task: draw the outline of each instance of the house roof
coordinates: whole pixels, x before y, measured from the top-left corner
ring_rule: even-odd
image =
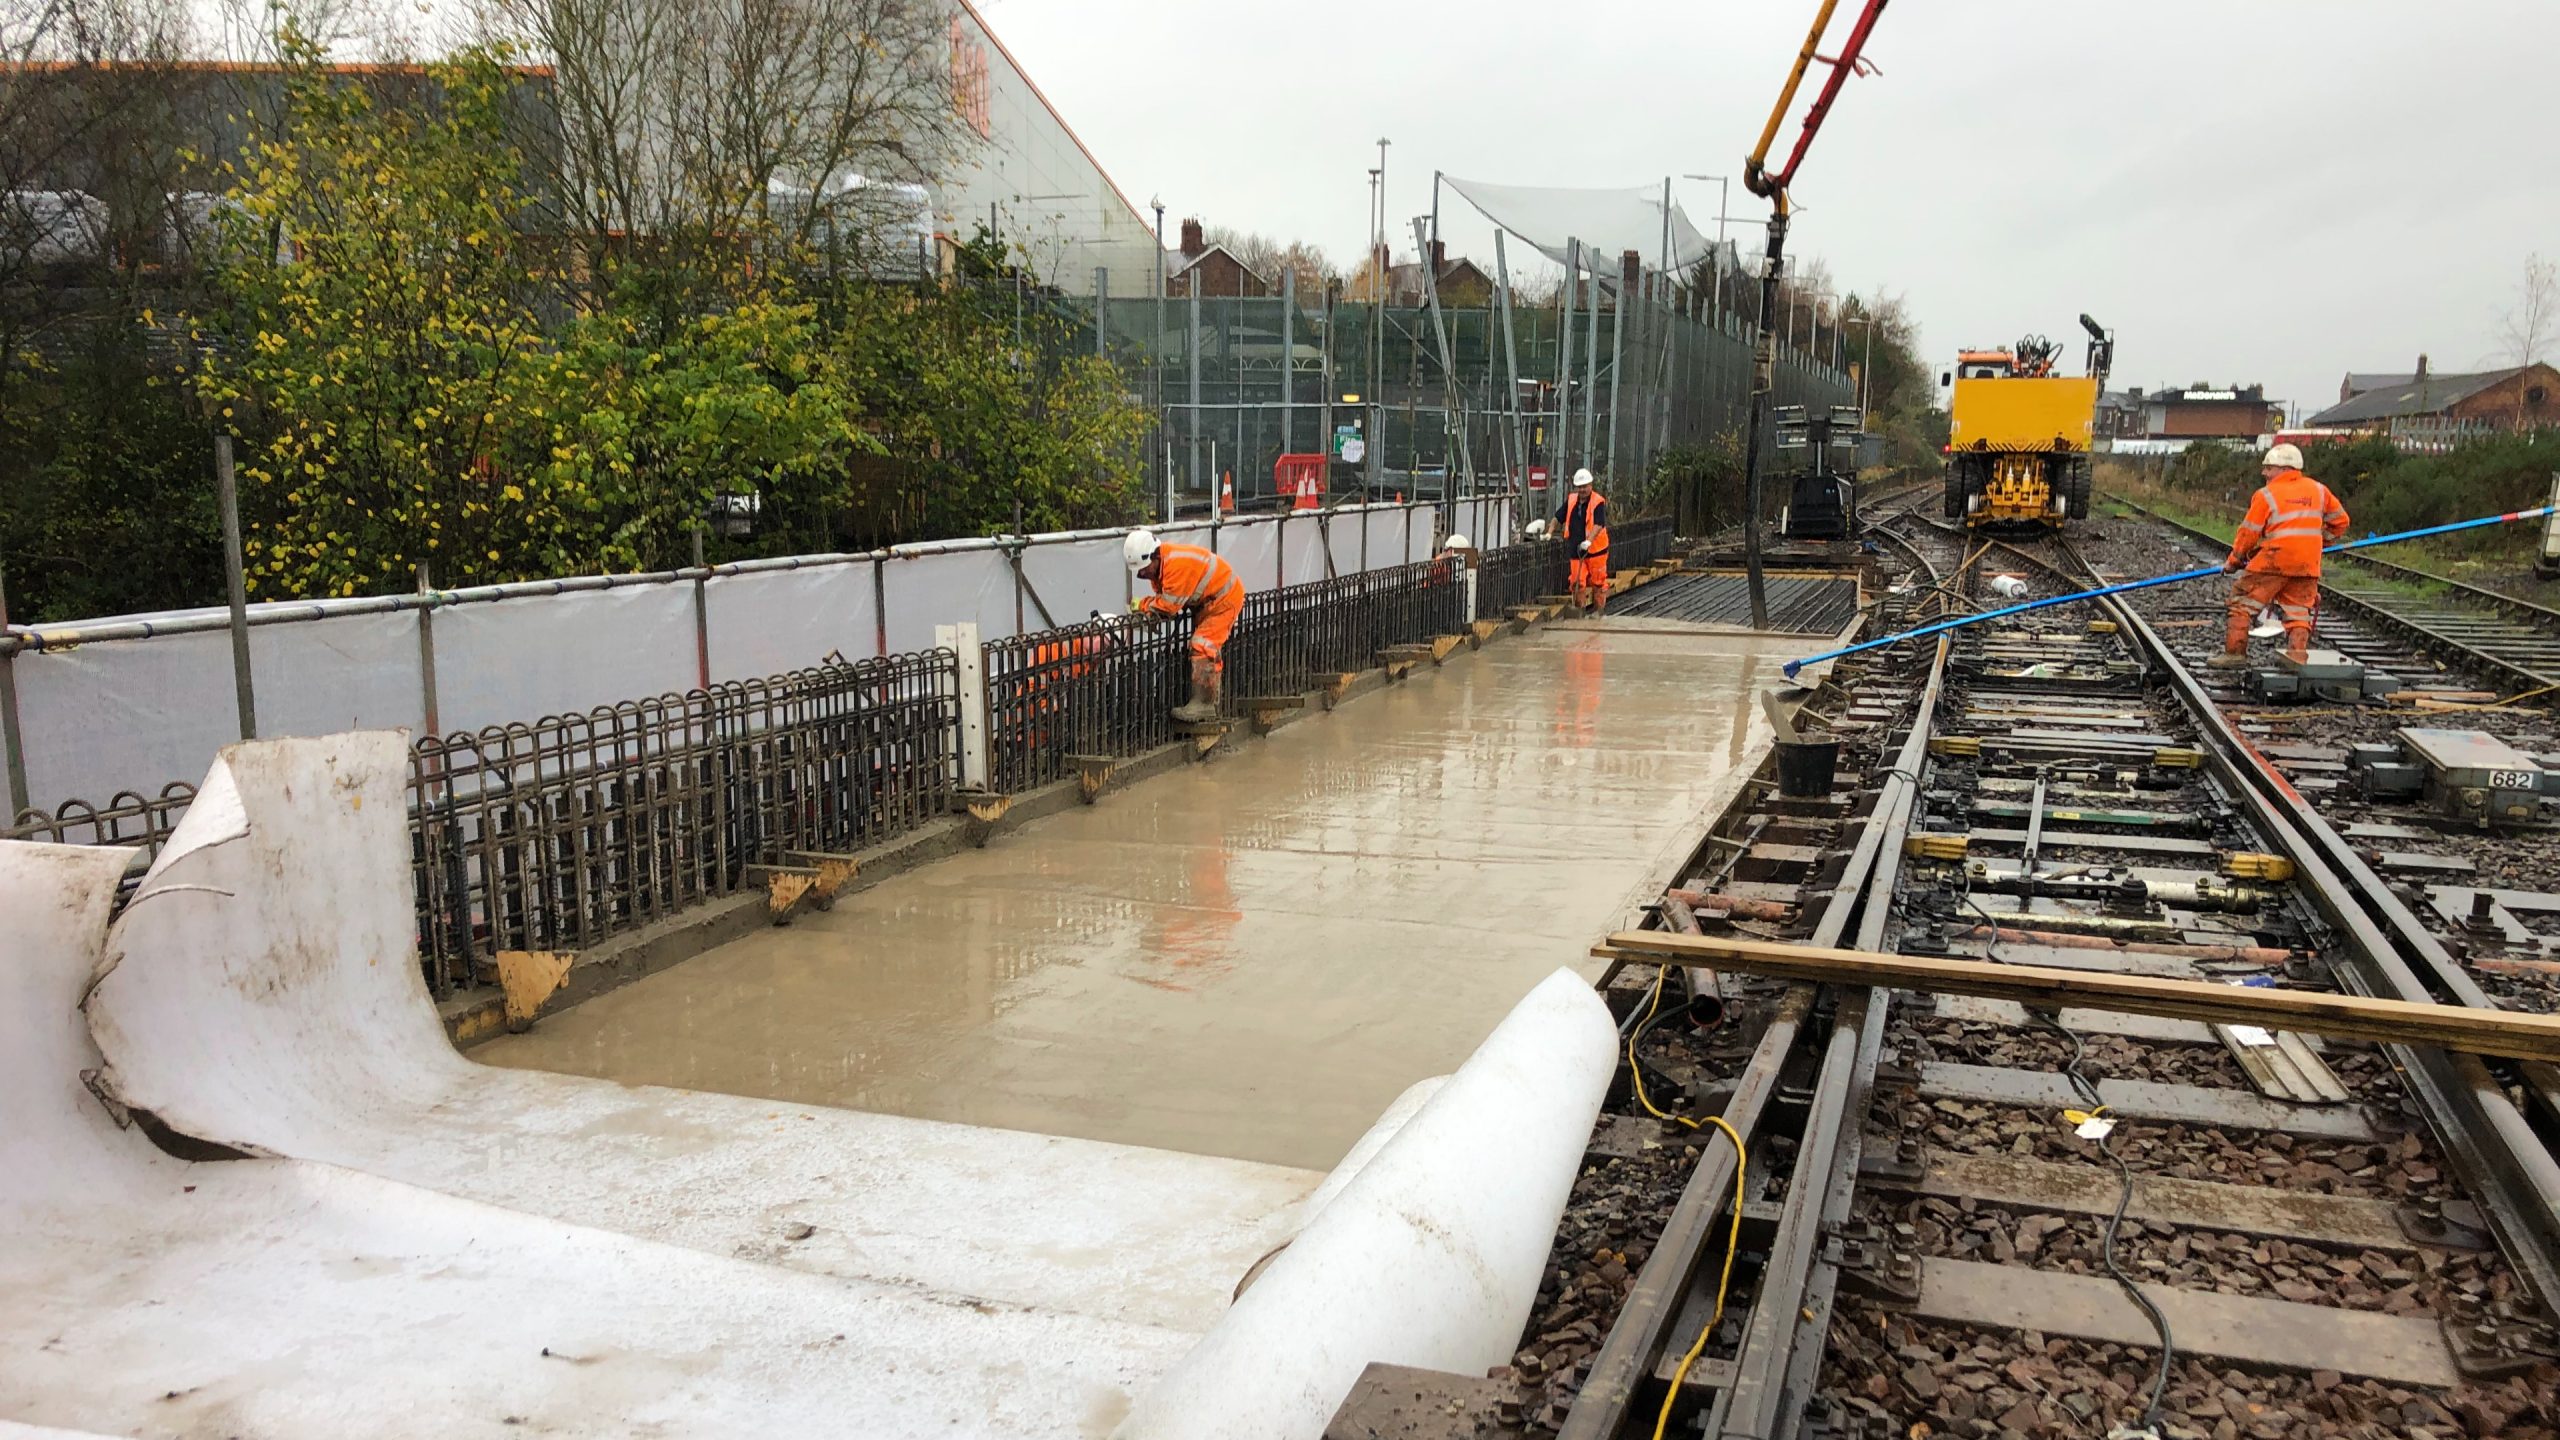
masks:
[[[2518,373],[2521,366],[2466,374],[2432,373],[2422,382],[2407,376],[2400,383],[2359,394],[2311,417],[2307,423],[2313,427],[2412,417],[2440,412]]]
[[[1269,277],[1242,260],[1223,244],[1212,244],[1196,256],[1182,257],[1180,251],[1168,251],[1169,259],[1181,257],[1168,273],[1168,279],[1179,277],[1204,262],[1212,255],[1224,254],[1242,270],[1267,286],[1271,283]]]

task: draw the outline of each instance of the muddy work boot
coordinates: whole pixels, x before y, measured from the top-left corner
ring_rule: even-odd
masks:
[[[1170,713],[1175,722],[1191,725],[1207,724],[1219,718],[1218,675],[1204,665],[1196,663],[1192,667],[1189,700],[1184,704],[1174,707]]]
[[[2207,662],[2208,668],[2223,671],[2233,671],[2247,669],[2251,663],[2245,651],[2241,652],[2226,651],[2215,655]]]

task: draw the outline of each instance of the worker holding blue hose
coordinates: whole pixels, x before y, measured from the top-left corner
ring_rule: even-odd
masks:
[[[2323,545],[2344,536],[2350,522],[2346,512],[2326,485],[2302,473],[2303,458],[2297,446],[2281,442],[2267,451],[2262,466],[2263,485],[2255,494],[2223,567],[2226,573],[2245,571],[2235,583],[2229,603],[2224,652],[2208,662],[2214,669],[2245,669],[2247,640],[2252,622],[2265,607],[2274,606],[2285,629],[2289,658],[2306,660],[2317,602]]]

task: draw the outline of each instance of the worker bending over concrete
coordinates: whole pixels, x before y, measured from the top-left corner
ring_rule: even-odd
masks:
[[[1124,560],[1132,573],[1150,583],[1153,593],[1133,601],[1133,609],[1167,619],[1190,612],[1195,622],[1190,641],[1190,699],[1172,711],[1173,718],[1187,724],[1207,723],[1219,715],[1224,646],[1230,637],[1245,598],[1245,588],[1231,566],[1215,552],[1195,546],[1163,543],[1150,531],[1133,529],[1124,540]]]
[[[1596,490],[1592,473],[1584,467],[1575,471],[1569,492],[1557,517],[1559,533],[1568,550],[1570,573],[1569,583],[1575,603],[1604,615],[1609,592],[1607,502]]]
[[[2256,614],[2273,604],[2286,631],[2288,655],[2297,661],[2307,658],[2324,545],[2345,535],[2350,519],[2329,488],[2301,472],[2302,456],[2297,446],[2283,442],[2266,451],[2262,465],[2263,484],[2254,496],[2223,569],[2227,573],[2246,570],[2235,583],[2229,603],[2224,652],[2209,662],[2214,669],[2245,669],[2248,634]]]

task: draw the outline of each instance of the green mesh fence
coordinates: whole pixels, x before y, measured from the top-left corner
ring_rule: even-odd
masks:
[[[1194,502],[1215,494],[1222,474],[1232,474],[1240,509],[1285,505],[1272,476],[1282,454],[1338,453],[1337,432],[1358,435],[1361,459],[1328,467],[1328,496],[1435,497],[1465,491],[1470,467],[1478,490],[1506,489],[1537,466],[1558,477],[1586,464],[1630,491],[1658,451],[1740,434],[1748,414],[1752,341],[1740,315],[1698,317],[1640,298],[1597,315],[1577,306],[1568,343],[1557,305],[1513,308],[1508,352],[1499,307],[1489,300],[1445,305],[1448,364],[1427,308],[1266,298],[1157,298],[1151,295],[1049,298],[1040,302],[1121,367],[1131,391],[1162,417],[1148,454],[1152,489]],[[1830,406],[1853,398],[1847,372],[1782,348],[1772,403]]]

